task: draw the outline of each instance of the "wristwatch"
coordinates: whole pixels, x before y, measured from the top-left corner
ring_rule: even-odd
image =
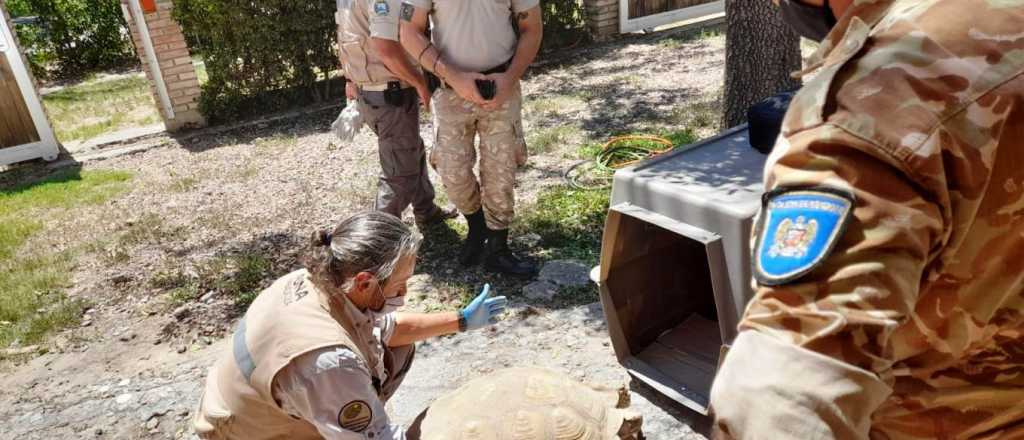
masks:
[[[464,313],[460,311],[458,314],[459,318],[458,319],[458,327],[460,332],[463,332],[467,331],[467,322]]]

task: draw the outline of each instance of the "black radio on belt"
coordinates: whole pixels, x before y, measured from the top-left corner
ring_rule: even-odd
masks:
[[[496,85],[495,81],[491,80],[486,80],[476,79],[475,82],[477,88],[482,98],[486,100],[492,100],[496,93]]]
[[[492,80],[484,80],[478,79],[474,81],[482,98],[486,100],[491,100],[495,97],[497,92],[496,87],[496,83]],[[450,86],[439,79],[435,74],[423,69],[424,74],[426,78],[429,92],[432,94],[439,87],[450,88]],[[506,72],[511,63],[511,59],[494,68],[479,73],[486,75]]]
[[[399,81],[392,81],[388,83],[387,89],[383,92],[385,101],[390,105],[398,107],[405,105],[405,92],[404,94]]]
[[[428,90],[431,95],[439,88],[442,86],[442,81],[433,73],[425,69],[422,69],[427,83]]]

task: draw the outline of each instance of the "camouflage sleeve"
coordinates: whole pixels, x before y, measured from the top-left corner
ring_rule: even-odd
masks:
[[[890,394],[892,355],[889,339],[896,326],[910,318],[925,267],[943,231],[942,209],[887,153],[833,125],[826,124],[781,138],[765,169],[766,190],[801,189],[849,193],[851,202],[844,228],[830,225],[824,216],[815,225],[814,215],[795,217],[787,224],[764,219],[774,208],[762,208],[755,239],[775,246],[761,255],[755,245],[755,273],[759,258],[819,251],[821,257],[805,272],[775,281],[759,277],[759,286],[740,324],[741,333],[726,356],[712,391],[712,405],[722,437],[748,438],[754,432],[757,438],[867,438],[871,413]],[[811,236],[836,232],[833,247],[815,249]]]

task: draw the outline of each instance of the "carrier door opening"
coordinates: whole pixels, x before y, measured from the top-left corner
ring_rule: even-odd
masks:
[[[633,375],[683,404],[706,415],[710,388],[715,374],[722,342],[716,303],[716,290],[728,289],[719,236],[709,232],[636,207],[628,206],[614,207],[610,210],[605,232],[602,253],[601,293],[610,332],[619,359]]]

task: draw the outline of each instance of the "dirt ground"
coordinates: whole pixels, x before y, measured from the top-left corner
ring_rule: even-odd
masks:
[[[103,438],[191,438],[187,423],[199,396],[206,370],[225,347],[225,340],[241,312],[224,290],[203,284],[210,266],[254,276],[260,287],[298,266],[297,258],[312,232],[373,205],[378,167],[374,135],[364,131],[351,145],[341,145],[328,129],[336,112],[322,111],[308,116],[177,141],[139,153],[81,165],[86,169],[114,169],[135,172],[129,192],[99,206],[83,207],[53,218],[26,246],[66,249],[89,243],[97,250],[80,256],[68,294],[91,301],[81,326],[51,336],[46,353],[22,362],[1,365],[0,439]],[[688,128],[703,137],[714,133],[724,64],[724,37],[718,34],[669,31],[546,56],[524,81],[526,130],[531,141],[531,160],[520,175],[516,205],[528,210],[543,189],[562,185],[562,170],[580,158],[580,147],[623,132],[650,133]],[[407,423],[433,399],[476,375],[511,365],[540,365],[562,369],[584,380],[607,384],[627,379],[614,357],[595,291],[574,302],[535,302],[520,295],[525,281],[492,276],[477,268],[464,270],[452,262],[462,219],[425,234],[427,243],[408,308],[415,310],[453,309],[486,282],[511,299],[514,309],[494,330],[443,338],[422,344],[407,382],[390,404],[396,422]],[[645,431],[650,439],[705,438],[707,420],[633,381],[633,403],[645,416]],[[545,250],[521,243],[518,250],[544,261]],[[429,122],[422,129],[429,146]]]

